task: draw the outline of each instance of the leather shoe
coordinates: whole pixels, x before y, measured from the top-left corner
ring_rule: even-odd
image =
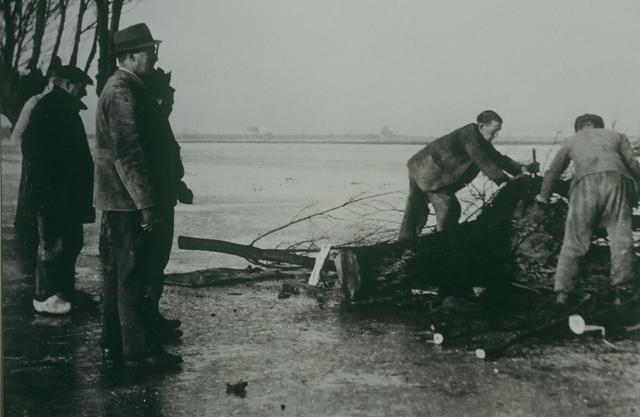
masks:
[[[161,349],[159,349],[150,355],[130,357],[125,357],[125,364],[128,366],[146,366],[162,368],[174,367],[183,363],[182,357],[178,355],[174,355]]]
[[[156,322],[156,327],[160,330],[171,330],[176,329],[181,326],[182,322],[178,319],[167,319],[164,317],[160,317]]]
[[[121,350],[117,350],[110,348],[102,348],[101,350],[102,360],[105,361],[117,361],[122,359],[123,355]]]
[[[183,336],[183,332],[181,330],[177,329],[172,329],[174,330],[170,330],[159,332],[158,334],[158,338],[160,342],[161,343],[172,342],[177,340],[181,337]]]

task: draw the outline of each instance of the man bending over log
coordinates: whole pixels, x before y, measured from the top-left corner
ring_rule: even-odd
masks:
[[[419,236],[427,221],[429,212],[428,203],[432,204],[436,215],[438,231],[449,229],[457,225],[461,214],[461,205],[455,196],[456,192],[472,181],[481,171],[499,185],[510,178],[503,171],[513,175],[537,173],[540,165],[535,162],[525,166],[498,152],[491,143],[497,137],[502,125],[502,119],[496,112],[488,110],[477,115],[477,123],[469,124],[432,142],[408,160],[410,188],[403,219],[398,238],[399,241],[414,239]]]
[[[565,228],[564,238],[555,275],[556,302],[562,304],[567,301],[568,293],[574,288],[574,280],[578,274],[580,262],[590,247],[592,236],[597,228],[604,227],[608,234],[611,253],[611,280],[614,285],[633,280],[633,262],[634,252],[632,230],[632,208],[636,206],[638,201],[638,182],[640,178],[640,165],[634,156],[627,137],[614,131],[604,129],[603,119],[598,115],[586,114],[577,118],[575,122],[576,134],[566,140],[545,174],[540,194],[535,197],[537,202],[548,205],[554,183],[573,160],[575,173],[571,185],[569,208]]]

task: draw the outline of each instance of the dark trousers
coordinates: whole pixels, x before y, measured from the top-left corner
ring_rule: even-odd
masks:
[[[101,254],[103,262],[103,321],[101,347],[120,350],[127,356],[146,355],[154,351],[158,345],[157,337],[152,328],[152,319],[149,314],[149,300],[144,296],[148,291],[147,275],[144,269],[147,263],[148,249],[146,245],[148,242],[146,234],[141,227],[142,218],[140,211],[105,211],[103,214],[104,220],[101,234],[107,234],[108,250]],[[101,244],[107,244],[101,235]]]
[[[461,205],[455,196],[456,186],[449,189],[430,192],[425,192],[421,190],[413,178],[409,178],[410,184],[409,194],[406,203],[404,215],[399,234],[398,241],[408,240],[417,238],[426,224],[428,219],[429,210],[428,203],[433,205],[437,221],[437,230],[440,231],[451,229],[457,225],[461,214]]]
[[[151,298],[150,303],[153,307],[152,314],[156,316],[156,320],[160,319],[159,307],[159,303],[164,287],[164,271],[168,263],[173,242],[174,222],[174,208],[166,208],[159,211],[161,221],[152,231],[147,234],[147,246],[149,255],[144,258],[145,265],[144,268],[148,275],[147,279],[148,285],[148,292],[146,296]]]
[[[29,201],[32,197],[32,180],[29,176],[30,168],[28,161],[22,159],[21,174],[16,211],[14,222],[17,244],[17,253],[22,271],[29,275],[34,273],[37,263],[39,240],[39,236],[37,214],[30,205]]]
[[[68,215],[44,216],[39,214],[37,218],[39,241],[36,272],[36,297],[37,301],[43,301],[53,295],[58,294],[67,301],[72,301],[75,294],[75,266],[77,258],[83,246],[83,224],[77,217]]]

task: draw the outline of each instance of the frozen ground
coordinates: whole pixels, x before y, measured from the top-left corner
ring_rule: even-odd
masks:
[[[161,304],[168,316],[182,318],[185,335],[180,343],[166,347],[186,360],[181,370],[163,374],[102,365],[99,352],[100,314],[76,314],[63,318],[37,317],[31,309],[33,278],[20,274],[15,261],[12,224],[19,173],[19,155],[12,145],[2,142],[2,256],[4,416],[178,416],[576,416],[632,416],[640,414],[640,343],[638,338],[616,341],[620,350],[612,350],[592,336],[566,337],[559,341],[529,341],[493,363],[476,360],[472,347],[446,341],[441,347],[427,343],[435,318],[416,306],[390,303],[345,304],[337,294],[302,291],[288,298],[278,298],[283,282],[200,289],[168,287]],[[421,148],[415,145],[237,144],[187,143],[182,146],[187,179],[196,196],[193,207],[178,207],[176,234],[215,238],[244,243],[286,222],[311,202],[326,208],[337,204],[360,192],[404,191],[406,187],[406,159]],[[174,247],[169,272],[177,272],[219,266],[246,267],[245,260],[202,252],[182,251]],[[97,296],[100,282],[97,260],[97,224],[86,227],[86,245],[78,264],[78,287]],[[226,383],[248,382],[246,398],[226,394]],[[530,158],[531,146],[505,150],[516,159]],[[280,236],[260,244],[264,248],[295,237]],[[392,202],[402,210],[405,195],[398,193]],[[388,221],[398,223],[402,215],[390,213]],[[539,160],[547,154],[538,147]]]

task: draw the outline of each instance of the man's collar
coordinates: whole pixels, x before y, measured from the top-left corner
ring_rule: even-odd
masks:
[[[141,78],[133,72],[125,68],[121,67],[118,68],[118,69],[130,75],[138,82],[142,85],[144,86],[144,84]]]
[[[54,92],[67,100],[77,106],[79,110],[84,110],[88,109],[87,107],[81,99],[75,96],[59,86],[55,84],[51,86],[51,92]]]

